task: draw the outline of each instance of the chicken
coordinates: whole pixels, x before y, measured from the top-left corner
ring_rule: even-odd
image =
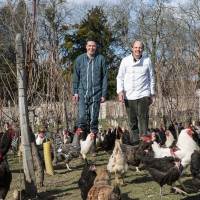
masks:
[[[195,150],[192,154],[191,157],[191,161],[190,170],[193,177],[193,182],[196,187],[198,187],[199,190],[200,188],[200,152]]]
[[[81,191],[81,196],[83,200],[86,200],[87,198],[88,193],[92,186],[93,186],[94,182],[95,179],[97,174],[96,173],[96,168],[94,164],[89,164],[86,162],[81,174],[81,176],[78,182],[78,185]]]
[[[11,134],[10,130],[8,130],[4,133],[0,133],[0,199],[5,199],[6,196],[8,191],[9,191],[10,185],[12,179],[12,175],[9,169],[9,167],[8,163],[6,159],[6,155],[11,145],[12,138],[10,132]]]
[[[117,139],[119,137],[121,140],[123,144],[131,145],[131,143],[130,134],[128,130],[120,127],[118,125],[117,132]]]
[[[180,134],[179,135],[177,143],[176,148],[166,148],[160,147],[160,145],[156,142],[154,141],[152,145],[152,146],[155,156],[153,157],[157,158],[161,158],[167,156],[173,156],[178,158],[181,160],[181,164],[185,167],[190,164],[191,159],[191,155],[194,151],[195,150],[199,150],[198,142],[199,142],[198,136],[196,132],[193,130],[189,128],[182,130]]]
[[[69,166],[69,162],[74,158],[75,158],[79,157],[81,148],[80,147],[80,138],[81,132],[77,131],[74,135],[72,143],[68,144],[63,144],[61,148],[58,149],[58,159],[60,160],[64,159],[64,161],[68,170],[70,171],[71,169]]]
[[[86,156],[90,150],[92,146],[94,143],[94,137],[95,137],[94,133],[91,132],[91,133],[87,135],[86,140],[82,141],[84,140],[80,140],[81,151],[80,152],[84,160],[86,160]]]
[[[97,133],[96,136],[96,148],[100,147],[101,143],[102,145],[101,137],[101,133]]]
[[[161,145],[164,145],[166,141],[166,137],[164,129],[160,128],[162,129],[156,128],[154,129],[150,129],[150,133],[153,134],[154,134],[155,138],[155,141]]]
[[[97,172],[97,175],[95,179],[94,184],[90,190],[88,194],[88,196],[87,200],[120,200],[121,198],[121,193],[119,188],[117,185],[113,187],[113,186],[110,185],[110,178],[108,173],[107,170],[103,169],[102,169]]]
[[[45,132],[43,129],[42,131],[41,131],[37,134],[35,136],[36,140],[35,138],[36,142],[36,145],[42,145],[45,139],[46,139]]]
[[[121,144],[121,146],[122,150],[126,157],[127,163],[130,165],[137,166],[139,165],[138,161],[139,162],[136,158],[136,151],[137,151],[139,146],[134,146],[125,144]]]
[[[176,128],[174,123],[172,121],[171,123],[168,128],[168,129],[172,134],[175,139],[176,141],[178,137]]]
[[[121,146],[121,142],[118,138],[115,142],[115,146],[112,155],[111,155],[107,166],[107,170],[111,173],[115,173],[115,179],[116,183],[119,183],[119,179],[118,175],[120,175],[122,178],[122,183],[124,182],[123,177],[124,173],[128,170],[128,165],[126,159],[126,157],[122,150]]]
[[[124,153],[126,157],[127,163],[132,166],[135,166],[136,167],[136,171],[139,172],[139,166],[141,162],[141,157],[144,155],[145,151],[149,151],[151,149],[151,145],[152,143],[150,142],[142,141],[138,144],[140,145],[134,146],[125,144],[121,144],[122,150]]]
[[[66,144],[71,143],[72,139],[72,133],[71,133],[66,129],[64,129],[63,132],[63,143]]]
[[[171,147],[175,145],[173,145],[175,141],[175,139],[172,133],[170,132],[172,131],[166,130],[165,133],[166,138],[165,145],[167,147]]]
[[[112,150],[113,150],[115,144],[116,134],[116,129],[108,129],[108,130],[105,135],[102,141],[102,146],[103,150],[107,151]]]
[[[166,184],[172,186],[173,183],[179,179],[183,170],[183,166],[181,164],[180,160],[176,158],[171,157],[155,158],[154,158],[148,156],[144,157],[143,156],[142,160],[145,166],[145,169],[149,172],[155,182],[156,181],[160,186],[160,194],[162,199],[162,187]]]
[[[9,169],[7,161],[6,162],[5,160],[1,162],[0,165],[0,199],[5,199],[6,196],[8,191],[9,191],[10,185],[12,179],[12,175]]]

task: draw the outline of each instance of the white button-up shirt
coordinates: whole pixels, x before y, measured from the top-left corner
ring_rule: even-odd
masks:
[[[155,94],[155,82],[154,71],[150,58],[146,57],[143,57],[139,60],[135,62],[134,61],[132,54],[122,59],[119,69],[117,77],[117,93],[119,93],[123,91],[125,94],[125,98],[129,100],[134,100],[139,99],[143,97],[150,96]]]

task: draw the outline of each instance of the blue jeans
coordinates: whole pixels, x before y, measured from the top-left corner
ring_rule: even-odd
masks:
[[[98,131],[98,121],[100,106],[100,100],[98,101],[92,101],[92,98],[85,97],[81,95],[79,99],[78,112],[78,127],[82,128],[85,131],[92,131],[93,133],[97,133]]]

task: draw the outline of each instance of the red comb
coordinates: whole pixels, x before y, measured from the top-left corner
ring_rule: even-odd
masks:
[[[151,142],[152,140],[152,135],[150,134],[148,135],[146,135],[141,137],[142,141],[147,142]]]
[[[188,135],[192,136],[193,132],[191,128],[188,128],[187,131]]]
[[[76,134],[79,135],[84,131],[80,128],[79,127],[76,131]]]

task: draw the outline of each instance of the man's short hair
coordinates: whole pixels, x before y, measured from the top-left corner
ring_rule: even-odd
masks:
[[[96,43],[97,45],[97,43],[96,39],[92,38],[87,38],[86,40],[86,44],[91,41]]]
[[[142,49],[144,49],[144,45],[143,41],[138,39],[134,39],[131,43],[131,47],[133,47],[135,43],[136,42],[140,42],[142,45]]]

